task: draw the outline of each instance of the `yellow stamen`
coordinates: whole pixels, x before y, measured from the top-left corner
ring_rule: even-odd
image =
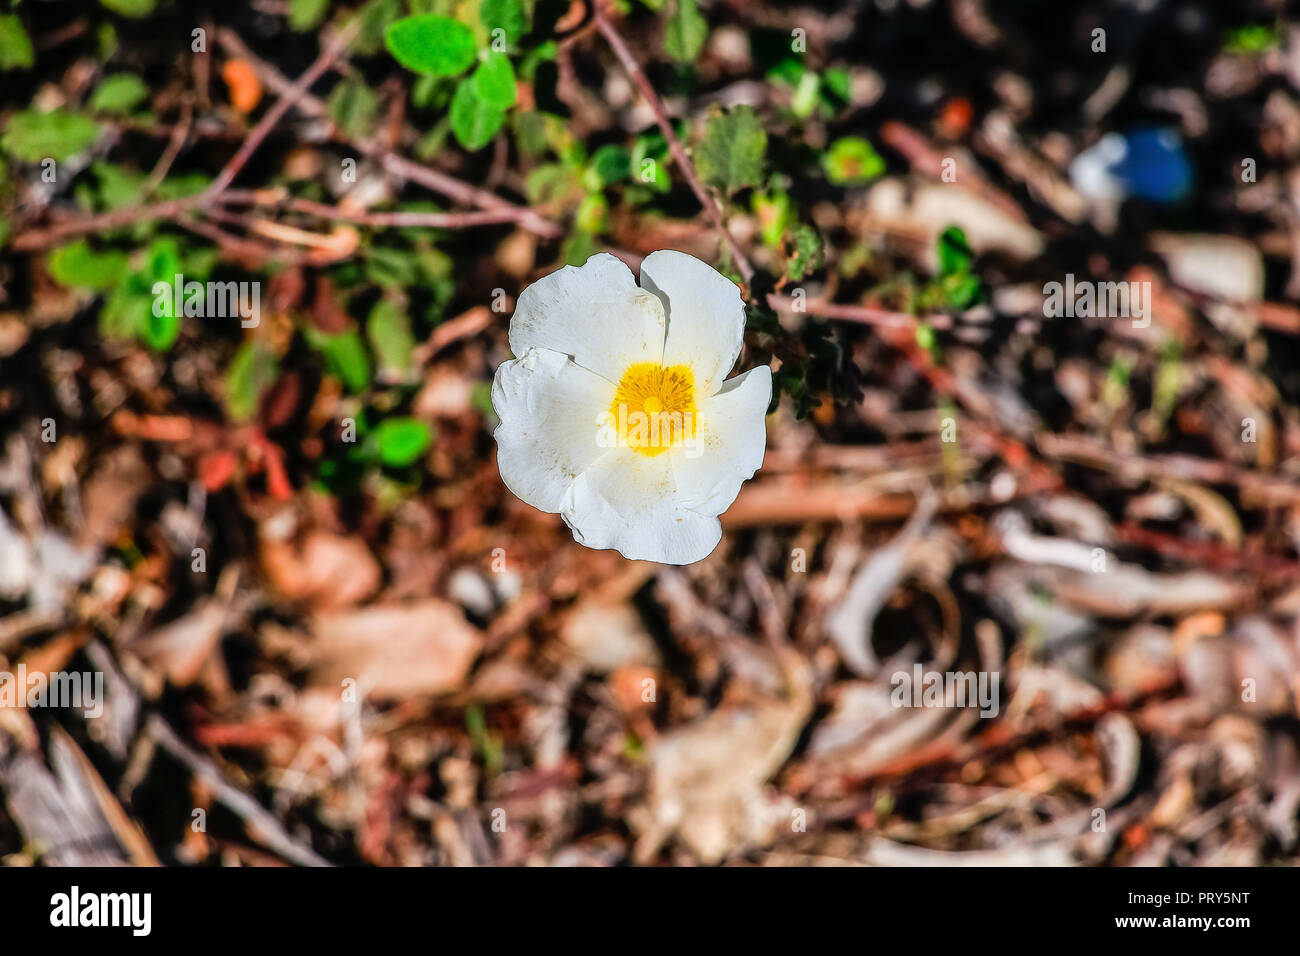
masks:
[[[655,456],[678,444],[694,438],[698,425],[698,411],[695,404],[693,370],[687,365],[664,366],[653,362],[633,363],[626,369],[618,385],[610,411],[621,441],[643,455]]]

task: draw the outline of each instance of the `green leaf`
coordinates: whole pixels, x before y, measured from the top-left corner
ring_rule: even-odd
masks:
[[[956,226],[949,226],[937,239],[937,255],[942,276],[964,275],[968,273],[973,259],[973,253],[963,230]]]
[[[576,230],[585,233],[594,234],[604,232],[607,226],[608,202],[602,194],[597,192],[587,195],[579,205],[574,217],[574,226]]]
[[[775,190],[769,193],[753,192],[751,202],[751,208],[757,219],[764,244],[773,247],[779,246],[793,218],[790,196],[784,190]]]
[[[277,375],[277,362],[274,354],[260,344],[251,341],[243,344],[233,358],[226,374],[226,404],[229,415],[235,421],[248,421],[258,410],[261,393],[274,382]]]
[[[628,179],[631,174],[631,153],[627,148],[617,144],[608,144],[597,149],[592,156],[588,167],[594,182],[594,188],[598,189],[610,184]]]
[[[658,130],[637,136],[630,158],[630,174],[634,180],[648,186],[654,192],[665,193],[671,190],[672,180],[664,164],[668,154],[667,141]]]
[[[767,71],[767,77],[774,82],[794,87],[798,85],[807,68],[799,57],[786,56]]]
[[[170,238],[163,238],[155,241],[149,248],[144,273],[149,280],[149,285],[161,281],[170,284],[174,282],[177,275],[181,273],[181,262],[179,246],[175,240]]]
[[[106,62],[117,53],[119,45],[115,26],[110,22],[104,22],[99,25],[96,35],[96,39],[98,50],[98,59],[102,62]]]
[[[1275,25],[1244,25],[1230,30],[1226,35],[1224,48],[1225,52],[1239,54],[1249,54],[1262,53],[1279,45],[1279,35]]]
[[[821,84],[821,78],[812,70],[805,70],[795,88],[791,103],[791,108],[795,115],[802,119],[807,119],[812,115],[818,104],[818,96]]]
[[[84,116],[59,110],[44,113],[28,110],[16,114],[11,118],[0,141],[0,148],[21,161],[36,163],[48,158],[63,161],[89,147],[100,135],[100,126],[92,120]]]
[[[707,124],[705,137],[695,156],[698,173],[709,183],[729,194],[741,188],[759,185],[762,178],[767,136],[761,122],[751,106],[738,106],[727,112],[711,118]]]
[[[492,31],[500,29],[507,44],[513,44],[528,31],[530,24],[522,3],[518,0],[483,0],[480,9],[480,19],[489,32],[489,41],[493,50],[498,50]]]
[[[0,70],[21,69],[30,69],[34,63],[34,51],[30,38],[19,17],[15,14],[0,15]]]
[[[822,75],[822,84],[825,91],[844,103],[848,102],[851,97],[852,76],[848,70],[841,68],[830,68]]]
[[[90,168],[98,184],[98,201],[106,211],[125,207],[136,202],[146,177],[139,172],[114,164],[96,161]]]
[[[885,172],[885,163],[868,140],[863,138],[851,136],[835,140],[823,158],[823,165],[829,180],[838,185],[860,185],[878,177]]]
[[[592,256],[603,250],[589,233],[574,231],[564,242],[562,248],[562,257],[566,264],[578,266],[582,265]]]
[[[328,10],[330,0],[290,0],[289,17],[289,25],[292,30],[299,32],[311,30],[318,26]]]
[[[114,289],[107,299],[99,316],[98,327],[100,336],[106,339],[129,340],[136,337],[153,304],[153,297],[148,295],[142,281],[129,277]]]
[[[490,53],[473,74],[476,95],[483,103],[500,110],[505,110],[516,104],[517,92],[514,71],[509,59],[505,55],[498,53]]]
[[[944,276],[939,284],[944,296],[945,304],[949,307],[959,309],[965,309],[974,304],[980,296],[981,284],[979,277],[968,273],[961,273]]]
[[[316,333],[308,335],[309,341],[322,352],[330,372],[340,379],[350,392],[361,392],[370,382],[369,360],[363,341],[354,328],[335,335]]]
[[[936,338],[933,327],[926,322],[922,321],[917,323],[915,331],[915,337],[919,346],[934,355],[937,345]]]
[[[51,276],[63,286],[88,288],[100,291],[106,291],[116,286],[127,270],[128,262],[126,254],[117,250],[96,251],[83,239],[57,249],[49,256],[48,265]]]
[[[451,104],[450,115],[451,128],[456,138],[466,149],[477,150],[486,145],[500,128],[505,118],[505,112],[483,101],[478,95],[475,82],[471,79],[464,80],[458,85]]]
[[[158,297],[150,301],[150,306],[138,328],[138,332],[142,340],[156,351],[163,352],[170,348],[178,335],[181,318],[176,309],[172,295]]]
[[[820,234],[810,226],[799,223],[792,232],[793,251],[787,262],[787,275],[791,281],[798,281],[822,265],[824,256],[824,245]]]
[[[156,6],[156,0],[100,0],[101,4],[110,11],[129,18],[144,18],[153,12]]]
[[[379,424],[374,433],[379,458],[383,464],[392,467],[407,467],[417,462],[427,450],[432,440],[432,429],[427,423],[413,418],[388,418]]]
[[[652,192],[664,194],[670,192],[672,187],[672,179],[662,161],[646,157],[641,160],[637,167],[636,181],[648,186]]]
[[[494,420],[499,421],[491,401],[491,383],[483,381],[477,381],[471,387],[469,402],[471,408],[479,412],[490,423]]]
[[[364,138],[371,132],[379,109],[379,99],[363,79],[349,78],[338,84],[329,96],[327,109],[331,120],[349,137],[355,139]]]
[[[131,73],[118,73],[107,76],[100,82],[90,100],[89,107],[94,112],[117,114],[128,114],[148,96],[148,88],[139,77]]]
[[[403,18],[391,24],[385,32],[385,40],[388,50],[398,62],[412,71],[437,76],[454,76],[464,71],[475,60],[475,39],[469,27],[452,18],[434,15],[423,15]]]
[[[365,260],[364,271],[369,280],[382,287],[393,287],[408,288],[418,282],[418,252],[406,247],[396,248],[371,244],[365,251]]]
[[[219,262],[221,255],[221,250],[215,246],[199,246],[184,249],[182,259],[181,270],[187,279],[206,282]]]
[[[384,34],[389,25],[401,17],[403,12],[403,5],[400,0],[371,0],[356,13],[355,19],[359,24],[358,32],[350,47],[352,52],[360,56],[371,56],[385,47]]]
[[[550,203],[579,190],[571,171],[560,163],[545,163],[532,170],[525,179],[525,194],[531,204]]]
[[[694,61],[702,50],[708,35],[708,22],[699,11],[696,0],[677,0],[676,8],[667,25],[664,40],[664,51],[674,60],[680,63],[689,63]]]
[[[367,337],[379,365],[384,370],[404,374],[411,369],[414,340],[411,332],[409,317],[399,305],[389,300],[381,300],[371,309],[366,326]]]
[[[165,200],[186,198],[200,193],[210,185],[211,180],[207,175],[200,173],[190,173],[168,177],[161,182],[156,191],[159,198]]]

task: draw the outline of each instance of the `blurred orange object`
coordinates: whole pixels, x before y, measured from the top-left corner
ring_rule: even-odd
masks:
[[[221,75],[229,90],[232,108],[245,115],[255,109],[262,96],[262,86],[253,67],[248,61],[236,59],[226,61],[222,68]]]
[[[948,100],[943,106],[938,123],[940,131],[946,136],[952,139],[959,139],[964,136],[969,129],[971,124],[973,112],[972,104],[967,98],[957,97]]]

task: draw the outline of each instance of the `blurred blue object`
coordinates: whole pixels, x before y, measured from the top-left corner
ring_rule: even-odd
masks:
[[[1193,176],[1191,164],[1178,131],[1166,128],[1140,127],[1125,133],[1109,133],[1093,146],[1079,154],[1070,165],[1071,181],[1080,192],[1092,199],[1120,200],[1134,198],[1160,203],[1174,203],[1186,197],[1192,188]]]

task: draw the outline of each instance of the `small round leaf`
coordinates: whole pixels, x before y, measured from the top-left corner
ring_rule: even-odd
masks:
[[[475,57],[475,39],[469,27],[455,19],[436,15],[421,15],[403,18],[391,24],[385,32],[385,41],[389,51],[399,63],[414,72],[436,76],[455,76],[471,65]]]

